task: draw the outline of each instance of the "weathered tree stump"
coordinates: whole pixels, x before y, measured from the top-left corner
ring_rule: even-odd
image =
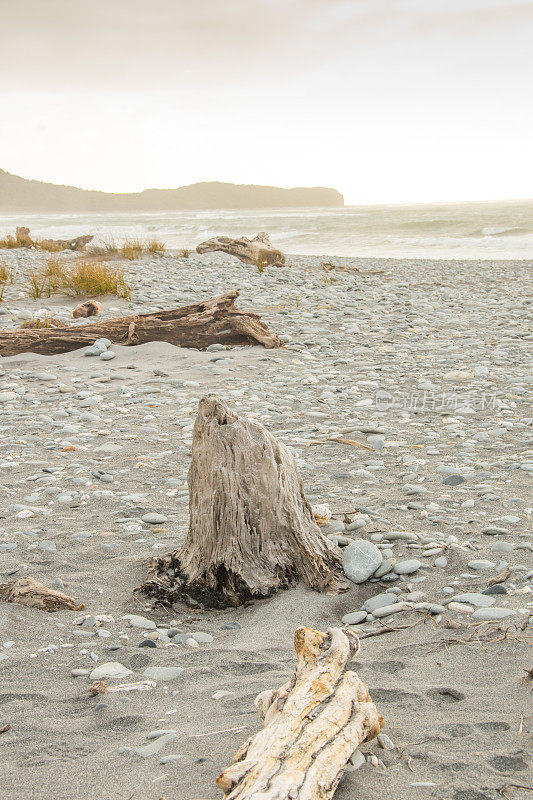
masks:
[[[154,341],[164,341],[182,347],[205,349],[211,344],[218,343],[233,345],[262,345],[268,348],[282,347],[283,341],[270,331],[259,315],[236,308],[235,302],[240,292],[233,291],[196,304],[176,309],[122,317],[83,325],[58,328],[22,329],[0,329],[0,355],[9,356],[30,352],[48,355],[69,352],[92,344],[97,338],[108,338],[113,344],[136,345]]]
[[[17,603],[50,612],[66,609],[76,609],[76,603],[70,596],[52,589],[46,587],[33,579],[29,577],[24,577],[0,585],[0,601]]]
[[[244,263],[260,267],[269,266],[283,266],[285,262],[285,255],[279,250],[273,247],[267,233],[261,232],[253,239],[249,239],[245,236],[238,239],[222,236],[215,237],[199,244],[196,249],[199,254],[204,254],[208,252],[220,251],[237,257]]]
[[[353,671],[346,668],[358,648],[358,641],[353,633],[336,628],[329,629],[326,634],[302,626],[295,632],[295,648],[297,655],[297,668],[292,680],[277,690],[263,692],[256,698],[255,705],[265,724],[264,728],[248,740],[236,754],[233,765],[224,770],[217,780],[217,785],[224,793],[225,800],[286,800],[330,800],[338,786],[348,762],[359,745],[376,737],[385,723],[371,700],[368,689]]]
[[[165,557],[153,559],[150,579],[140,588],[161,602],[169,605],[178,600],[191,598],[208,606],[237,605],[254,598],[265,597],[300,580],[315,590],[334,592],[344,588],[340,549],[322,534],[314,519],[295,461],[289,450],[260,424],[240,417],[214,394],[201,399],[193,433],[192,460],[188,476],[190,520],[188,535],[183,545]]]

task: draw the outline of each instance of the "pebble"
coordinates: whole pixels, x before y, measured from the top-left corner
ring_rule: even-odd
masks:
[[[151,512],[145,514],[141,517],[142,521],[146,523],[155,525],[162,524],[168,522],[168,517],[162,514]]]
[[[473,615],[473,618],[483,620],[499,620],[516,614],[513,610],[495,606],[490,608],[477,608]]]
[[[479,559],[477,560],[473,560],[468,562],[468,568],[478,571],[482,570],[491,569],[495,567],[495,563],[488,560]]]
[[[345,625],[356,625],[364,621],[367,615],[365,611],[357,611],[344,615],[342,618],[342,623]]]
[[[494,604],[495,600],[481,593],[465,592],[467,593],[457,594],[452,597],[452,601],[460,603],[465,603],[477,607],[488,607]]]
[[[115,679],[113,678],[122,679],[134,673],[129,669],[118,662],[107,662],[94,668],[90,674],[90,679],[94,681],[96,680]]]
[[[342,558],[343,568],[346,575],[351,581],[358,584],[363,582],[373,575],[376,570],[382,563],[382,556],[381,552],[375,544],[365,540],[355,540],[344,549]]]
[[[395,564],[393,569],[396,574],[401,575],[406,575],[411,574],[417,571],[422,565],[420,561],[416,559],[409,559],[411,560],[400,561]]]
[[[124,615],[120,618],[128,621],[131,627],[140,628],[146,630],[153,630],[157,628],[157,626],[155,622],[144,617],[140,615],[128,614],[129,615]]]

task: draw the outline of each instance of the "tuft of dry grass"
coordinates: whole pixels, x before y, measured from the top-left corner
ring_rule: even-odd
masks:
[[[66,327],[65,325],[59,321],[59,320],[52,316],[47,315],[42,319],[34,319],[23,322],[20,327],[26,329],[58,328]]]
[[[10,249],[17,248],[22,246],[20,242],[12,236],[9,235],[0,240],[0,249]]]
[[[9,283],[14,284],[14,276],[12,271],[4,261],[0,265],[0,283]]]
[[[126,239],[120,249],[120,254],[125,258],[132,260],[139,258],[143,255],[145,248],[143,241],[140,239]]]
[[[113,268],[103,262],[95,262],[85,258],[77,261],[65,271],[60,289],[63,293],[77,295],[114,295],[129,300],[131,296],[131,289],[122,270],[118,268]]]
[[[154,238],[149,240],[146,246],[146,252],[153,255],[165,252],[166,248],[165,243],[162,241]]]
[[[30,272],[26,286],[26,291],[30,297],[37,299],[43,296],[49,297],[54,293],[59,293],[75,296],[85,296],[114,295],[126,299],[131,298],[131,289],[121,269],[110,267],[108,263],[81,258],[69,263],[52,257],[40,272]]]
[[[183,258],[188,259],[190,255],[190,250],[186,248],[181,250],[180,249],[178,256],[179,257]]]

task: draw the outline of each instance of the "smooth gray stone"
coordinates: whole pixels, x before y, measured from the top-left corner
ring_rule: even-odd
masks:
[[[443,485],[452,486],[456,486],[461,484],[466,483],[466,478],[460,475],[456,474],[451,474],[442,481]]]
[[[480,608],[486,608],[494,605],[495,599],[480,593],[467,592],[455,595],[451,598],[451,602],[465,603]]]
[[[342,618],[342,623],[345,625],[355,625],[365,620],[367,615],[365,611],[357,611],[346,614]]]
[[[411,574],[417,571],[422,565],[420,561],[416,559],[409,559],[401,562],[397,562],[394,567],[394,572],[399,575]]]
[[[351,581],[358,584],[363,582],[373,575],[382,563],[382,556],[381,552],[377,546],[371,542],[364,540],[355,540],[344,549],[342,561],[345,574]]]
[[[441,556],[437,558],[436,557],[434,564],[434,566],[441,568],[443,568],[447,566],[448,562],[447,558],[445,556]]]
[[[111,679],[113,678],[122,679],[134,673],[129,669],[118,662],[107,662],[96,667],[90,672],[90,680]]]
[[[375,609],[389,605],[393,602],[397,594],[390,592],[382,592],[366,600],[362,606],[362,609],[367,612],[373,613]]]
[[[141,518],[143,522],[151,524],[162,524],[168,522],[168,518],[165,515],[153,512],[145,513]]]
[[[479,559],[470,561],[467,565],[469,569],[478,570],[492,569],[496,566],[495,563],[488,560]]]
[[[125,615],[120,619],[124,619],[129,622],[130,626],[143,629],[150,630],[156,629],[156,623],[150,620],[143,616],[139,615]]]
[[[480,531],[481,533],[487,535],[509,535],[511,530],[502,527],[494,526],[488,526]]]
[[[413,607],[406,603],[398,602],[393,604],[375,609],[372,613],[374,617],[379,618],[391,615],[398,612],[408,610]]]
[[[213,642],[214,638],[212,635],[204,632],[195,632],[189,636],[199,643],[209,643]]]
[[[392,570],[396,562],[396,558],[388,558],[383,561],[381,565],[374,574],[374,578],[379,578],[388,573]]]
[[[477,608],[472,615],[472,618],[484,620],[497,620],[505,618],[515,614],[513,610],[500,607],[494,607],[490,608]]]

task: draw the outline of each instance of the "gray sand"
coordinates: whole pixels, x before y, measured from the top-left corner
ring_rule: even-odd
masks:
[[[409,603],[408,610],[355,626],[362,635],[384,627],[414,626],[363,639],[353,667],[368,685],[396,749],[388,751],[371,741],[360,750],[379,759],[347,774],[336,795],[341,800],[393,797],[402,800],[496,800],[507,782],[531,786],[531,686],[523,669],[530,666],[533,559],[531,542],[533,447],[531,306],[528,291],[529,263],[327,259],[359,270],[324,273],[315,257],[291,257],[289,266],[259,273],[229,258],[213,255],[180,260],[171,255],[124,264],[135,281],[132,303],[105,297],[103,316],[175,307],[234,288],[241,289],[240,307],[260,311],[271,329],[287,340],[287,348],[269,351],[257,347],[205,353],[154,343],[139,347],[113,347],[114,361],[85,357],[83,350],[51,358],[29,354],[0,360],[0,581],[27,575],[74,596],[82,611],[51,614],[0,603],[0,724],[12,727],[0,736],[0,796],[16,800],[187,800],[221,797],[214,781],[245,739],[261,727],[252,702],[258,691],[285,683],[294,669],[293,633],[301,623],[324,630],[388,587]],[[339,514],[323,530],[327,535],[374,541],[390,569],[336,597],[318,595],[300,586],[235,611],[157,610],[132,591],[144,579],[148,558],[169,551],[186,534],[191,433],[198,399],[209,390],[217,392],[240,413],[257,418],[294,451],[310,499],[354,521],[348,531]],[[58,297],[33,301],[22,295],[23,274],[43,256],[14,250],[0,255],[18,271],[0,306],[0,325],[11,327],[43,307],[67,318],[77,301]],[[181,675],[150,689],[89,697],[89,674],[73,677],[72,670],[90,670],[107,662],[120,662],[134,674],[108,684],[144,680],[147,667],[183,667]],[[510,615],[494,623],[478,617],[476,595],[508,565],[505,594],[483,595]],[[370,444],[375,452],[325,440],[332,435]],[[397,575],[394,565],[415,558],[422,564],[413,573]],[[158,626],[131,627],[125,614],[141,614]],[[168,521],[153,525],[141,520],[148,513],[161,513]],[[472,592],[475,598],[447,607],[451,597]],[[209,633],[213,641],[190,642],[193,633]],[[165,635],[172,626],[180,631],[174,641]],[[162,740],[146,738],[159,730],[167,732]],[[148,635],[157,646],[138,647]]]

